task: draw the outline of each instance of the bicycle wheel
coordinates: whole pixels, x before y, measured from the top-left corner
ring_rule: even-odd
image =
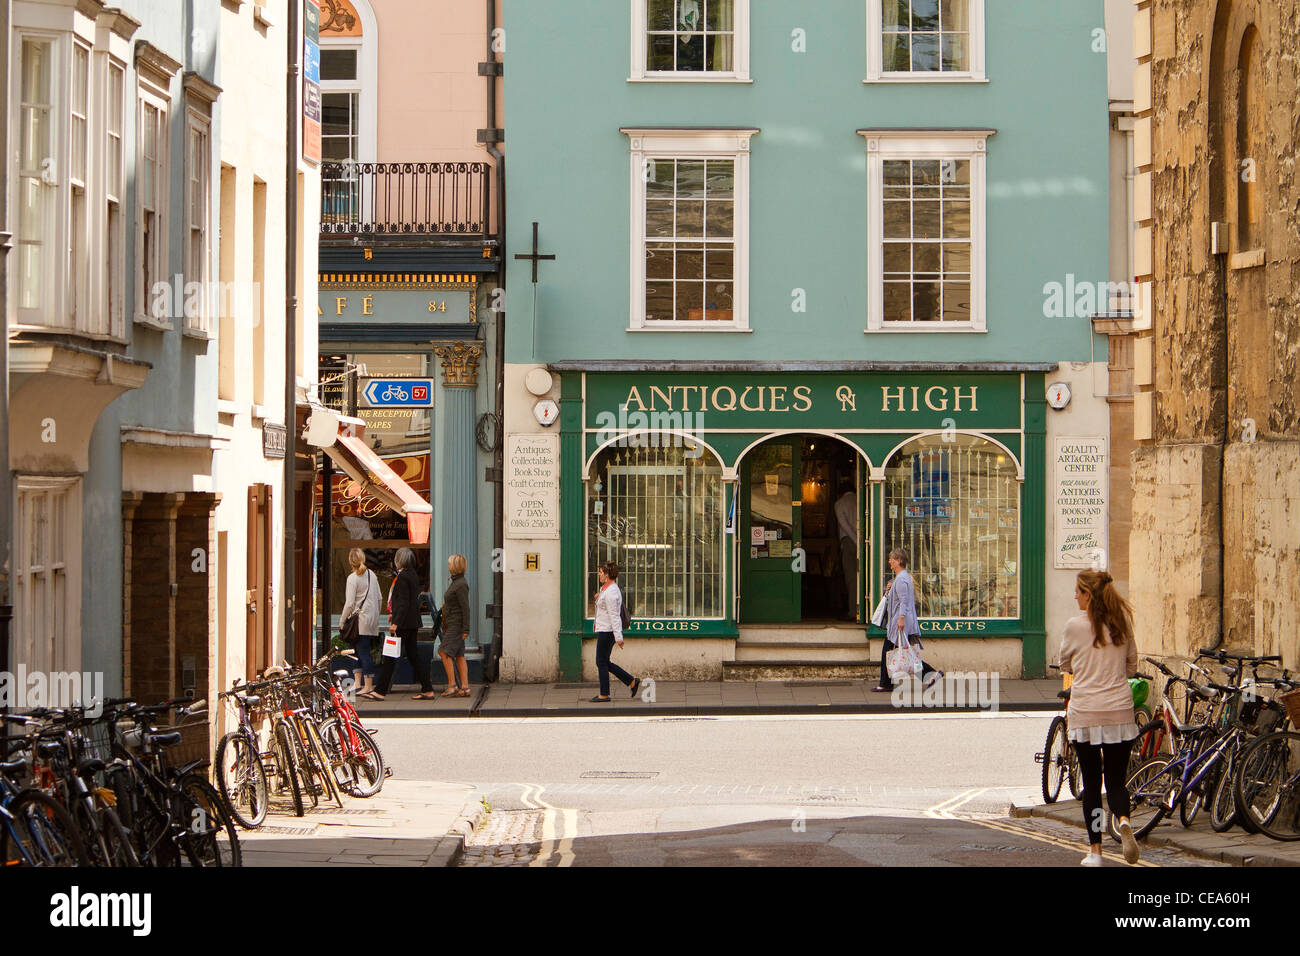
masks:
[[[71,815],[80,833],[89,857],[89,865],[97,867],[112,867],[114,858],[100,824],[99,816],[81,797],[77,797],[72,804]]]
[[[1300,840],[1300,732],[1288,731],[1266,735],[1253,742],[1239,758],[1241,766],[1235,784],[1235,797],[1243,824],[1249,822],[1270,838],[1282,841]]]
[[[382,788],[385,772],[382,754],[370,735],[357,723],[348,724],[359,745],[353,753],[346,731],[337,717],[331,717],[321,724],[321,738],[336,765],[342,761],[345,776],[343,786],[352,796],[366,798],[375,795]]]
[[[4,865],[9,866],[62,867],[89,865],[90,861],[76,823],[66,809],[50,796],[38,790],[26,790],[18,795],[7,807],[13,819],[8,822],[8,837],[5,841]]]
[[[1163,727],[1163,721],[1149,719],[1145,721],[1140,720],[1136,721],[1140,729],[1138,736],[1134,742],[1130,754],[1127,776],[1131,776],[1142,766],[1157,756]]]
[[[335,773],[335,768],[321,738],[316,721],[312,718],[302,722],[310,752],[315,767],[319,772],[324,791],[322,796],[334,800],[338,807],[343,807],[342,796]]]
[[[1043,795],[1045,803],[1052,804],[1058,799],[1066,774],[1070,746],[1066,738],[1066,720],[1058,715],[1050,722],[1043,756],[1041,782]]]
[[[1216,761],[1216,766],[1212,768],[1206,776],[1197,787],[1193,789],[1179,805],[1179,820],[1182,827],[1189,828],[1193,825],[1206,803],[1206,793],[1212,794],[1218,778],[1221,773],[1220,761]]]
[[[1126,784],[1130,800],[1130,823],[1134,836],[1139,839],[1150,833],[1169,812],[1163,804],[1171,789],[1179,785],[1179,778],[1167,759],[1158,758],[1144,765],[1130,777]],[[1119,842],[1120,836],[1115,815],[1107,813],[1107,828],[1112,838]]]
[[[1230,829],[1237,821],[1237,811],[1234,793],[1235,783],[1241,764],[1240,757],[1235,754],[1230,754],[1211,792],[1209,820],[1212,828],[1216,833],[1223,833]]]
[[[138,867],[140,863],[131,842],[130,835],[122,823],[113,806],[104,806],[99,809],[100,825],[107,846],[112,867]]]
[[[236,822],[245,829],[255,829],[265,821],[268,803],[266,771],[259,755],[243,732],[232,732],[222,738],[216,751],[216,772],[219,790]]]
[[[186,862],[195,867],[239,867],[242,857],[235,825],[219,793],[196,773],[184,775],[179,782],[180,791],[176,804],[183,814],[178,821],[186,828],[178,837]]]
[[[293,745],[293,734],[285,721],[276,721],[274,735],[276,774],[276,793],[289,794],[296,817],[304,817],[305,811],[299,779],[299,771],[297,765],[297,753]]]

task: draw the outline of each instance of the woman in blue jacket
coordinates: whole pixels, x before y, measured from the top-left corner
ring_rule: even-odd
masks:
[[[889,566],[896,576],[887,591],[885,628],[887,636],[882,643],[880,671],[880,682],[875,690],[879,692],[892,691],[893,686],[886,664],[887,654],[901,643],[902,635],[906,635],[910,644],[918,649],[923,649],[920,637],[913,580],[907,569],[910,557],[906,549],[896,548],[891,551],[888,558]],[[926,683],[942,677],[942,672],[923,662],[922,681]]]

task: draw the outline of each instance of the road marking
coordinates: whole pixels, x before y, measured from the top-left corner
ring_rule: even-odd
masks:
[[[535,867],[549,866],[552,857],[559,857],[556,865],[564,867],[572,866],[575,856],[572,846],[577,833],[577,810],[558,808],[541,798],[546,786],[540,784],[515,784],[522,788],[521,800],[529,809],[543,809],[541,849],[537,857],[529,865]]]

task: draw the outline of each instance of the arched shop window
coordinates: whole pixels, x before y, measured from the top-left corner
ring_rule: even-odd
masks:
[[[636,618],[720,618],[725,616],[723,547],[724,502],[721,466],[706,449],[675,447],[612,447],[602,451],[592,466],[588,484],[587,615],[593,616],[598,564],[612,560],[620,566],[619,582]]]
[[[1020,492],[1015,463],[1003,448],[979,436],[959,435],[949,442],[933,436],[910,441],[891,458],[885,469],[883,581],[891,578],[886,557],[891,549],[902,546],[909,551],[920,616],[934,618],[1017,618],[1019,611]]]

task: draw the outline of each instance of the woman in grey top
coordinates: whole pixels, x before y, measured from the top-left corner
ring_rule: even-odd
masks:
[[[380,584],[373,572],[366,566],[364,552],[357,547],[349,551],[349,560],[352,570],[346,581],[346,600],[340,616],[340,622],[346,622],[352,614],[358,615],[358,638],[355,650],[360,670],[354,673],[354,688],[364,680],[364,685],[357,692],[358,696],[374,699],[374,680],[376,669],[373,663],[371,651],[378,639]]]
[[[1131,609],[1118,592],[1108,572],[1089,570],[1078,573],[1074,598],[1082,613],[1067,622],[1062,643],[1060,664],[1061,672],[1073,674],[1067,716],[1070,738],[1078,756],[1083,782],[1082,802],[1091,851],[1080,863],[1089,866],[1100,866],[1103,820],[1101,796],[1103,778],[1110,810],[1117,820],[1126,861],[1134,865],[1141,855],[1129,822],[1130,801],[1126,785],[1127,769],[1131,748],[1138,733],[1128,678],[1136,674],[1138,654],[1133,632]]]
[[[880,671],[880,682],[874,689],[878,692],[892,691],[893,686],[887,667],[887,653],[901,644],[903,635],[907,637],[909,644],[919,649],[923,648],[920,638],[913,581],[907,569],[910,559],[908,551],[902,548],[895,548],[889,554],[888,560],[895,577],[888,587],[886,599],[885,639],[882,644]],[[941,678],[944,673],[923,662],[922,681],[926,683]]]

